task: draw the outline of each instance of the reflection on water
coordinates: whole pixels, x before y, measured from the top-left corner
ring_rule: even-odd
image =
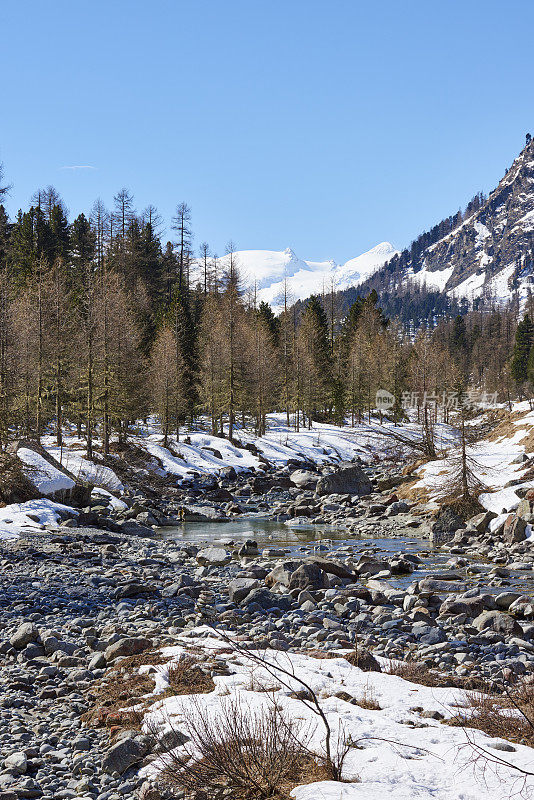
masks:
[[[175,527],[159,529],[163,538],[203,545],[210,544],[219,544],[227,547],[238,546],[248,539],[256,540],[260,550],[271,547],[286,550],[289,555],[301,556],[321,551],[334,558],[337,550],[356,559],[363,553],[372,553],[378,558],[385,558],[406,553],[416,554],[423,560],[419,568],[410,575],[389,577],[388,582],[391,586],[406,588],[409,584],[434,572],[450,568],[445,565],[452,555],[447,552],[433,549],[428,541],[410,537],[388,538],[347,537],[347,530],[339,526],[311,525],[291,527],[261,515],[249,515],[223,523],[187,522]],[[456,570],[469,588],[476,586],[495,594],[508,589],[515,589],[530,594],[534,588],[533,572],[514,572],[498,586],[488,586],[488,572],[495,564],[477,559],[468,559],[483,570],[479,575],[469,575],[464,568]]]
[[[430,556],[421,569],[408,576],[397,576],[387,581],[393,586],[406,586],[415,579],[423,577],[431,570],[442,566],[448,556],[431,550],[427,542],[413,538],[347,538],[347,530],[341,527],[323,525],[289,526],[260,515],[239,518],[226,523],[186,522],[176,527],[160,529],[164,538],[204,545],[207,543],[228,546],[238,546],[248,539],[256,541],[260,550],[271,547],[286,550],[291,555],[306,555],[321,550],[335,557],[336,550],[342,550],[344,555],[353,554],[356,559],[362,552],[371,552],[379,558],[384,558],[405,553],[416,553],[421,556]]]

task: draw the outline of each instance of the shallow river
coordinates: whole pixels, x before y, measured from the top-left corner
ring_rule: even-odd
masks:
[[[260,550],[271,547],[285,550],[292,556],[301,556],[316,553],[335,556],[336,550],[342,550],[344,555],[351,554],[373,553],[380,558],[388,558],[395,554],[406,553],[416,554],[424,560],[419,569],[406,576],[394,576],[386,581],[392,586],[405,588],[414,581],[433,573],[449,569],[446,563],[452,556],[448,553],[433,549],[429,541],[407,536],[400,538],[368,538],[348,537],[344,528],[318,525],[291,527],[261,515],[248,515],[225,523],[187,522],[175,527],[160,529],[163,537],[200,545],[217,544],[228,547],[238,546],[248,539],[256,540]],[[465,568],[455,570],[467,584],[469,588],[477,586],[493,593],[500,593],[509,587],[531,595],[534,590],[534,574],[532,570],[514,572],[498,586],[488,586],[487,572],[495,565],[479,559],[469,559],[470,566],[480,568],[480,573],[475,575],[466,574]]]

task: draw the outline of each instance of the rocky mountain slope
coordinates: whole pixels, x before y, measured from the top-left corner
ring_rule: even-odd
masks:
[[[526,145],[489,197],[477,194],[464,213],[459,213],[443,221],[414,241],[410,248],[395,256],[366,283],[378,289],[391,290],[409,285],[445,292],[450,298],[467,299],[469,303],[504,304],[515,299],[522,307],[534,284],[534,143],[528,136]]]

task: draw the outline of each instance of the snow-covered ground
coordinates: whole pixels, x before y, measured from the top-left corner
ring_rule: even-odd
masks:
[[[179,635],[177,646],[163,649],[163,653],[175,660],[195,647],[212,654],[221,649],[233,675],[214,677],[215,690],[207,695],[173,696],[154,702],[145,716],[145,729],[180,729],[183,719],[206,709],[211,718],[216,718],[228,697],[237,699],[243,710],[269,709],[273,696],[289,719],[299,720],[299,731],[313,731],[308,745],[318,754],[324,753],[324,729],[311,710],[289,694],[304,688],[294,678],[272,674],[278,665],[303,679],[318,696],[333,732],[332,741],[337,744],[350,739],[357,746],[350,749],[344,767],[345,783],[321,781],[295,788],[291,794],[297,800],[467,800],[504,800],[520,787],[519,774],[506,765],[490,770],[484,758],[475,761],[470,739],[491,755],[500,757],[510,764],[530,771],[534,770],[534,751],[527,747],[514,744],[511,751],[503,752],[503,741],[491,738],[481,732],[448,725],[427,716],[425,712],[439,712],[446,720],[457,716],[466,701],[466,695],[458,689],[434,688],[411,683],[393,675],[361,671],[342,658],[318,659],[302,654],[267,651],[260,653],[274,669],[265,669],[241,653],[230,653],[227,645],[206,627]],[[140,668],[141,673],[151,671],[156,681],[155,692],[161,694],[168,686],[168,670],[168,664]],[[373,699],[381,710],[368,710],[334,696],[344,691],[357,701]],[[157,759],[142,770],[145,776],[156,776],[164,764]]]
[[[75,481],[51,464],[38,453],[25,447],[20,447],[17,452],[17,456],[23,463],[25,472],[39,492],[46,495],[52,495],[57,492],[72,489],[75,485]]]
[[[523,442],[534,428],[534,411],[530,410],[528,402],[514,403],[511,423],[511,427],[515,429],[497,438],[480,442],[468,448],[468,453],[471,457],[476,475],[488,490],[480,495],[479,500],[485,508],[499,514],[511,511],[517,507],[520,499],[515,490],[526,487],[530,488],[534,486],[533,480],[521,480],[529,468],[524,465],[525,447]],[[428,462],[417,471],[421,479],[414,485],[414,489],[426,489],[431,501],[437,498],[446,482],[445,475],[452,469],[448,458]],[[518,482],[508,486],[511,481]]]
[[[43,498],[29,501],[24,503],[8,505],[0,509],[0,540],[17,539],[21,531],[41,529],[43,526],[57,523],[60,512],[65,512],[74,517],[78,513],[70,507]]]
[[[109,490],[110,492],[121,493],[124,488],[116,475],[109,467],[90,461],[85,458],[85,449],[76,448],[76,445],[70,447],[60,448],[51,444],[51,437],[44,437],[42,443],[50,454],[77,479]]]

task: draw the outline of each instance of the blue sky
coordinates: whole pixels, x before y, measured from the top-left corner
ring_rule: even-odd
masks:
[[[1,71],[0,157],[13,187],[7,205],[11,215],[27,203],[34,190],[52,183],[60,192],[73,215],[89,208],[98,196],[111,206],[113,194],[124,185],[134,193],[137,210],[153,202],[168,222],[178,201],[191,204],[196,245],[206,239],[220,255],[230,238],[242,249],[294,249],[302,258],[347,260],[385,239],[399,247],[467,202],[476,191],[492,189],[523,145],[526,131],[534,132],[532,36],[534,5],[530,0],[501,2],[489,0],[387,0],[377,3],[342,0],[173,0],[44,3],[28,0],[0,5]],[[94,169],[63,169],[76,164]]]

